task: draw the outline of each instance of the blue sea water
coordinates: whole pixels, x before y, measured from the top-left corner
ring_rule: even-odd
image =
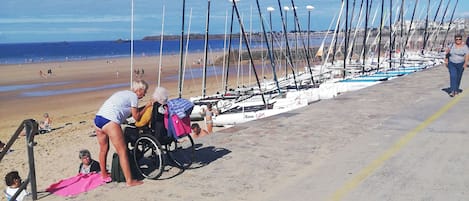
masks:
[[[68,42],[31,43],[22,43],[0,44],[0,64],[16,64],[31,63],[72,61],[109,58],[128,57],[130,54],[131,43],[128,41],[98,41]],[[146,40],[134,40],[134,57],[159,55],[160,45],[160,41]],[[205,47],[204,39],[191,39],[188,43],[184,41],[184,51],[193,52],[203,52]],[[180,50],[180,40],[165,40],[163,43],[163,54],[178,54]],[[208,41],[209,51],[221,51],[225,46],[225,40],[221,39],[212,39]],[[239,42],[239,38],[234,38],[231,44],[233,50],[238,48]],[[250,47],[253,48],[266,47],[260,42],[251,42]],[[312,38],[311,45],[317,45],[321,43],[322,38]],[[187,48],[185,47],[187,43]]]
[[[88,41],[84,42],[62,42],[40,43],[26,43],[4,44],[0,44],[0,64],[10,64],[33,63],[59,61],[69,61],[95,59],[109,58],[126,57],[130,56],[130,49],[131,43],[128,41],[121,42],[115,41]],[[159,55],[160,45],[160,41],[138,40],[134,40],[134,56],[144,56]],[[163,54],[177,54],[180,50],[179,40],[167,40],[163,42]],[[204,40],[190,40],[187,49],[190,52],[203,52],[204,48]],[[224,40],[220,39],[209,40],[209,46],[210,50],[222,50],[224,46]],[[233,47],[237,43],[233,40]]]

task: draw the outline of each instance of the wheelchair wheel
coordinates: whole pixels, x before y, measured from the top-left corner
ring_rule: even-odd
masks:
[[[147,134],[143,134],[136,140],[133,153],[134,153],[135,163],[137,164],[137,168],[139,172],[143,177],[151,179],[155,179],[161,176],[164,166],[164,153],[159,142],[152,136]]]
[[[182,137],[181,137],[177,140],[172,141],[172,142],[167,145],[166,146],[166,150],[170,160],[171,160],[179,167],[184,169],[189,168],[192,164],[195,158],[195,151],[194,142],[191,136],[190,135],[186,135]]]

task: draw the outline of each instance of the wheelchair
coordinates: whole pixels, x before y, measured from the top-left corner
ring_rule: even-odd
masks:
[[[165,166],[170,162],[179,168],[186,169],[191,166],[195,158],[195,150],[193,138],[191,137],[189,133],[176,137],[169,135],[163,123],[162,116],[153,111],[152,118],[156,119],[151,121],[152,128],[147,127],[139,128],[130,125],[125,127],[124,134],[129,150],[133,157],[133,162],[135,163],[139,173],[145,178],[152,179],[156,179],[161,176]]]

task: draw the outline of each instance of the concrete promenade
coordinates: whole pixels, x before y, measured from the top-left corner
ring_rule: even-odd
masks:
[[[357,91],[345,93],[333,99],[320,101],[305,108],[256,121],[250,122],[217,132],[201,139],[196,139],[198,163],[192,168],[181,172],[169,167],[159,180],[145,180],[144,186],[154,186],[154,188],[144,188],[140,187],[124,188],[123,184],[111,183],[73,199],[74,200],[107,200],[107,194],[117,194],[124,200],[204,200],[295,201],[311,200],[316,201],[341,200],[354,201],[408,201],[425,200],[446,201],[469,200],[469,101],[469,71],[464,75],[461,88],[467,91],[453,98],[449,97],[442,89],[449,86],[449,77],[445,67],[439,66],[388,81]]]
[[[194,170],[194,174],[201,178],[201,195],[213,193],[215,200],[348,200],[352,201],[413,200],[469,200],[469,117],[469,96],[464,93],[451,99],[442,89],[449,86],[448,74],[444,65],[385,82],[359,91],[343,94],[334,99],[321,101],[300,110],[287,113],[278,116],[244,124],[223,131],[199,142],[206,146],[213,146],[227,153],[200,170]],[[466,71],[461,88],[469,92],[469,77]],[[203,200],[203,197],[194,197],[194,200]]]

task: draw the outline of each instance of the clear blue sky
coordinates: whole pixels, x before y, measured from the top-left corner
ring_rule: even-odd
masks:
[[[40,42],[63,41],[81,41],[130,39],[131,0],[2,0],[0,8],[0,43]],[[161,34],[162,10],[165,5],[165,34],[177,35],[181,33],[182,0],[134,0],[134,38],[139,39],[149,35],[157,35]],[[328,28],[331,21],[340,9],[341,0],[294,0],[302,30],[307,30],[308,12],[305,6],[310,5],[316,7],[311,13],[311,30],[323,30]],[[189,21],[191,17],[190,33],[204,33],[207,8],[207,0],[186,0],[186,25],[185,32],[189,31]],[[224,33],[226,13],[231,14],[231,3],[227,0],[211,0],[210,33]],[[246,30],[261,31],[255,0],[242,0],[237,3],[240,12],[243,17]],[[269,5],[276,9],[272,13],[274,31],[278,31],[282,29],[278,2],[274,0],[259,0],[262,12],[267,24],[269,14],[266,9]],[[455,13],[455,18],[469,18],[469,0],[460,0]],[[426,15],[426,7],[428,0],[419,0],[419,6],[416,14],[416,18],[424,19]],[[406,0],[406,19],[410,19],[411,13],[416,0]],[[293,30],[293,13],[291,9],[287,14],[289,29]],[[447,3],[451,1],[447,12],[451,13],[454,6],[455,0],[443,0],[443,11]],[[432,8],[430,18],[433,18],[439,0],[430,0]],[[292,7],[291,0],[281,0],[282,7]],[[373,9],[380,5],[381,0],[373,0]],[[355,0],[357,10],[362,0]],[[401,0],[393,0],[395,5],[399,4]],[[349,0],[351,9],[354,0]],[[389,0],[385,0],[388,8]],[[445,18],[449,20],[450,14]]]

